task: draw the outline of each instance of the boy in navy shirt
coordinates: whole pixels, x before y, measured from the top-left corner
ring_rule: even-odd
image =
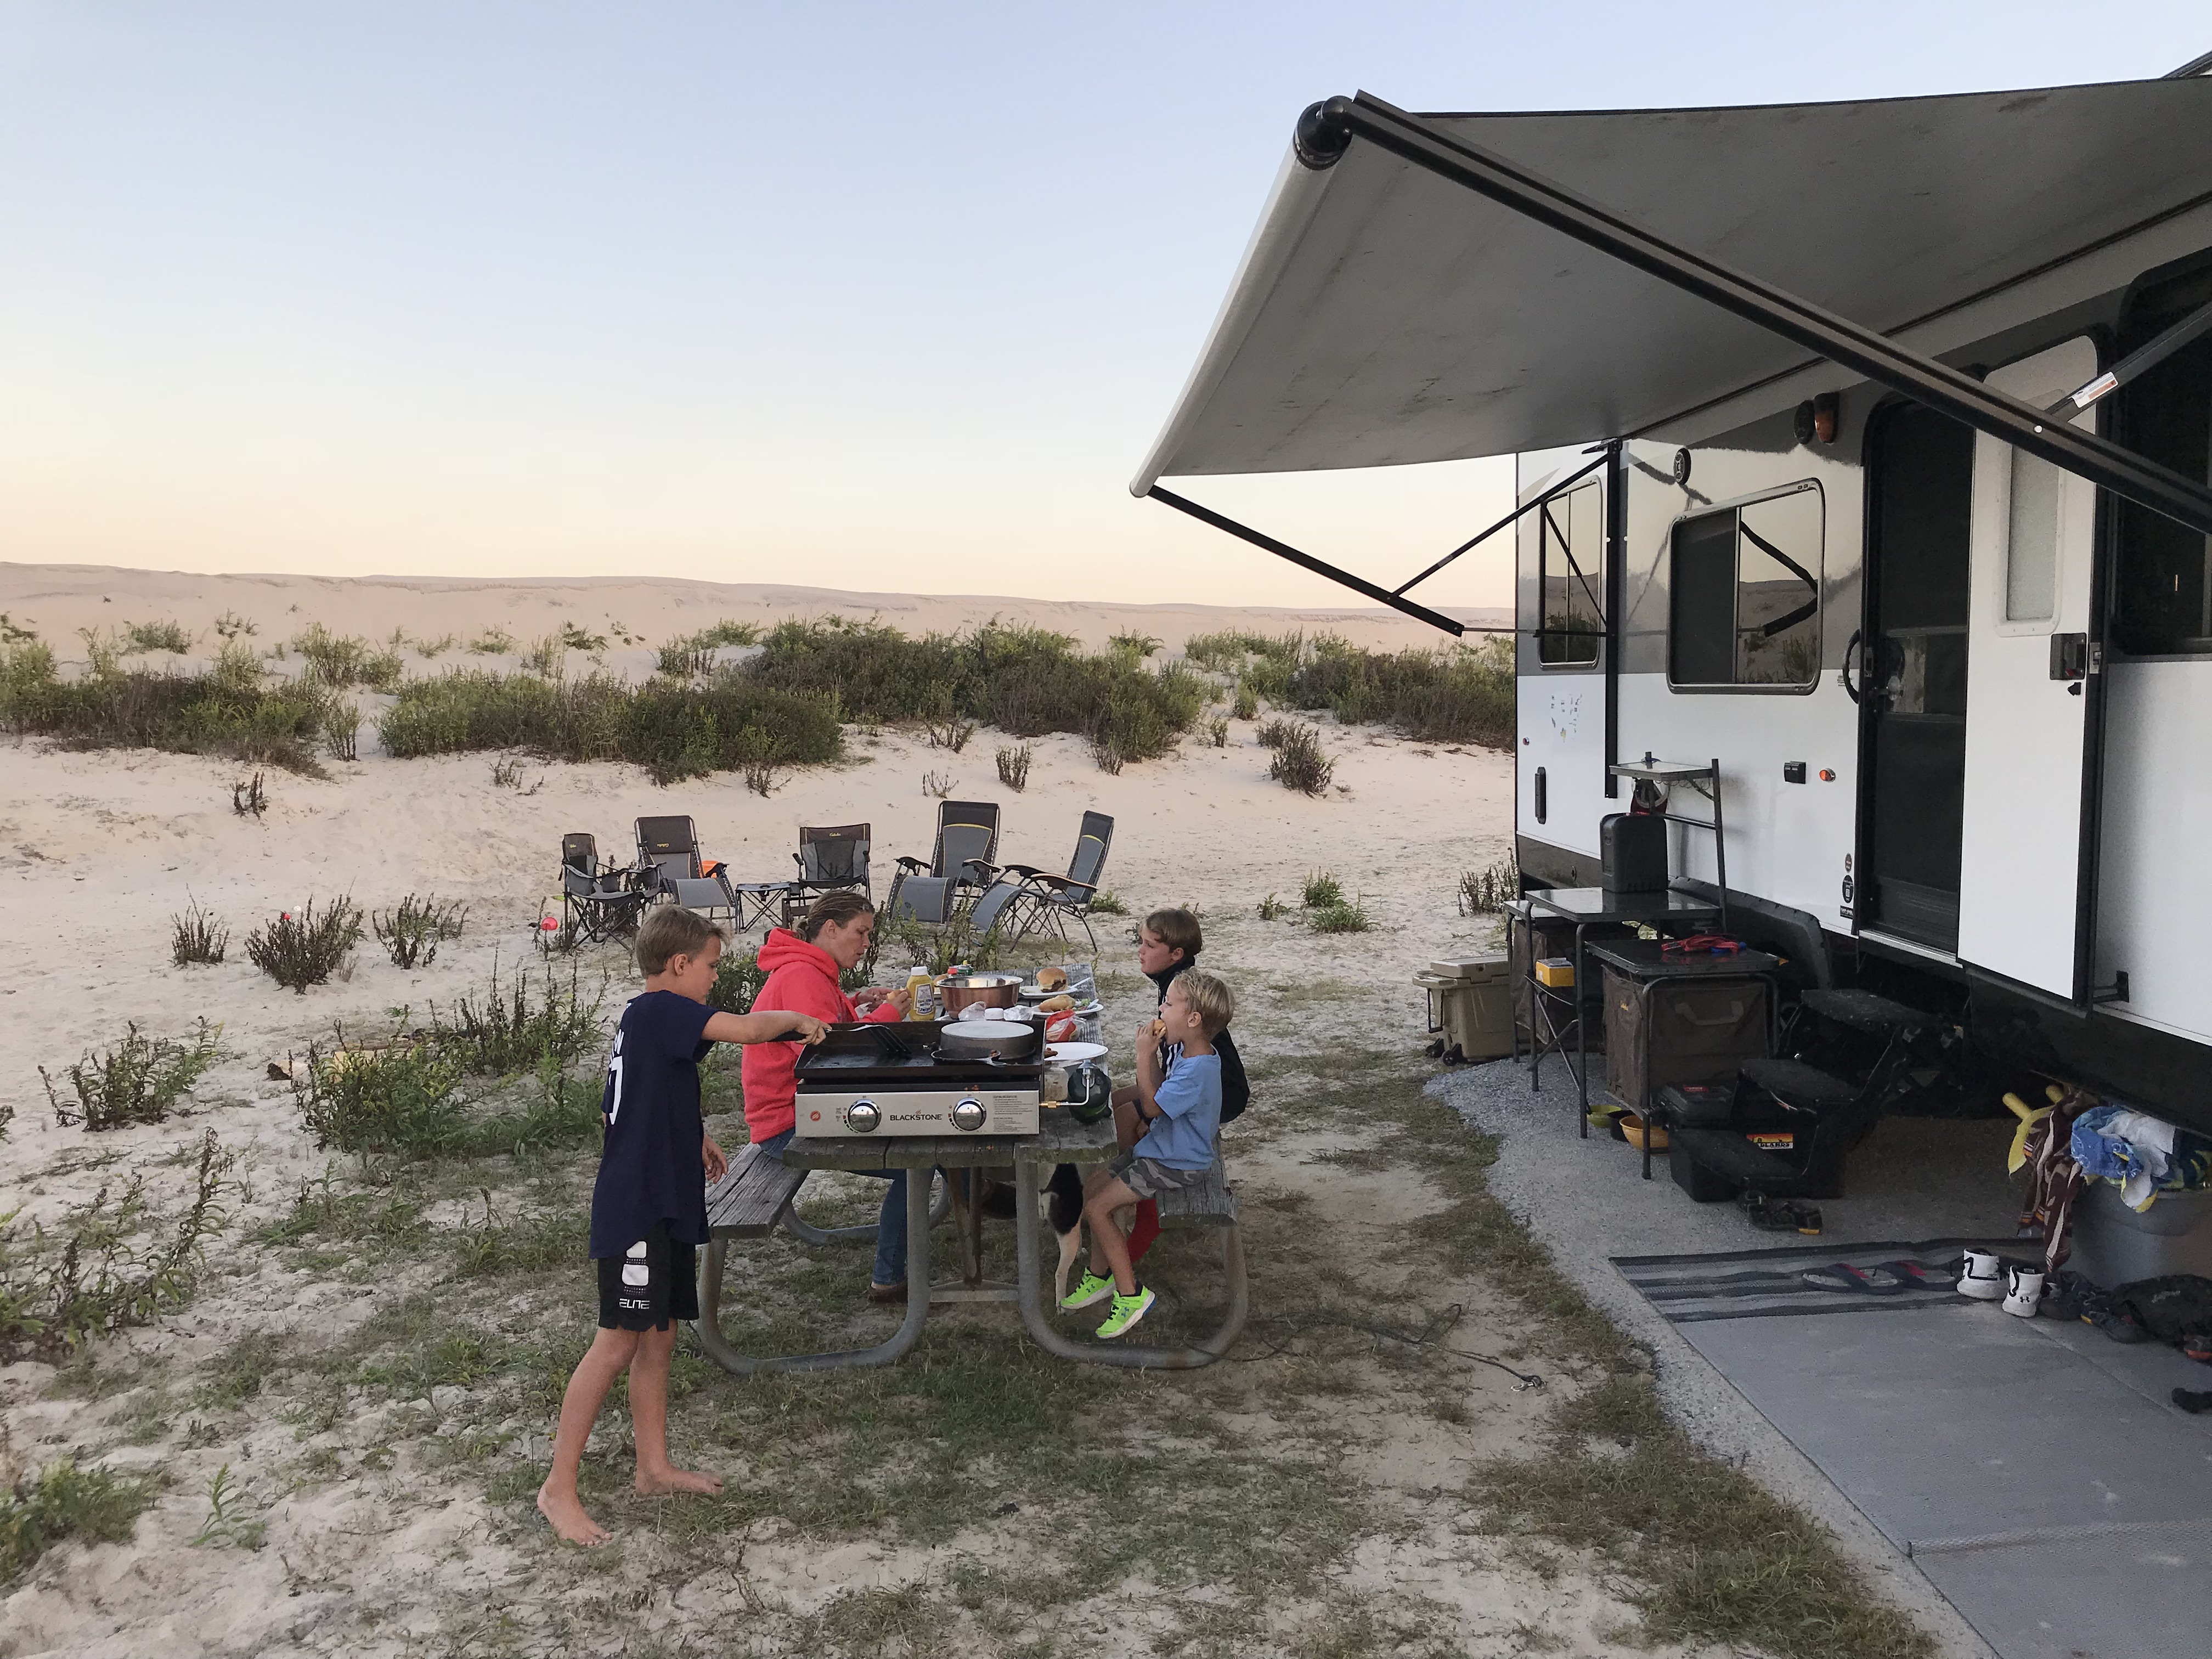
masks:
[[[1064,1310],[1081,1310],[1112,1295],[1112,1309],[1097,1334],[1103,1338],[1119,1337],[1135,1325],[1154,1304],[1155,1294],[1136,1280],[1127,1239],[1114,1221],[1115,1212],[1188,1182],[1213,1166],[1224,1096],[1222,1061],[1212,1043],[1233,1018],[1234,996],[1219,977],[1192,968],[1170,981],[1158,1018],[1139,1034],[1135,1109],[1141,1133],[1133,1145],[1086,1176],[1084,1213],[1093,1238],[1090,1271],[1059,1305]],[[1161,1050],[1178,1045],[1181,1052],[1163,1079]]]
[[[614,1378],[627,1369],[636,1461],[635,1488],[641,1494],[719,1492],[720,1478],[673,1467],[666,1446],[666,1399],[678,1321],[697,1319],[696,1249],[709,1239],[704,1188],[726,1174],[726,1155],[703,1128],[697,1065],[715,1042],[821,1042],[829,1027],[811,1015],[778,1012],[738,1016],[707,1007],[723,944],[720,932],[691,910],[670,904],[653,912],[640,928],[635,951],[646,989],[627,1005],[619,1024],[602,1103],[605,1140],[592,1205],[590,1246],[599,1283],[599,1329],[566,1389],[555,1442],[553,1464],[537,1504],[562,1540],[586,1545],[604,1543],[610,1535],[583,1510],[577,1490],[578,1468],[586,1440]]]

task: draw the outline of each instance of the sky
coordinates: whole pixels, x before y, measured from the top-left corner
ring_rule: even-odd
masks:
[[[2212,47],[2212,12],[2189,3],[1863,0],[1850,8],[1589,0],[1568,12],[1523,4],[732,4],[0,2],[0,558],[194,570],[468,575],[658,574],[872,590],[1236,605],[1340,603],[1343,591],[1126,492],[1205,339],[1304,104],[1363,88],[1413,109],[1564,109],[1885,96],[2156,76]],[[1507,507],[1510,461],[1207,481],[1192,494],[1391,586]],[[1510,604],[1504,560],[1475,554],[1422,592],[1447,606]]]

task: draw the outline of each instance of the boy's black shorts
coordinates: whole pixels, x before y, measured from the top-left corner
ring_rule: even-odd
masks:
[[[637,1331],[668,1329],[671,1321],[695,1321],[698,1318],[696,1246],[671,1240],[665,1224],[656,1226],[648,1237],[630,1246],[626,1255],[597,1259],[599,1293],[599,1328]]]

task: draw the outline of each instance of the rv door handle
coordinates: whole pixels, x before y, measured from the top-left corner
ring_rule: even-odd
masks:
[[[1856,705],[1861,702],[1860,690],[1853,684],[1850,675],[1852,662],[1860,645],[1862,631],[1855,630],[1848,641],[1839,671],[1839,684]]]

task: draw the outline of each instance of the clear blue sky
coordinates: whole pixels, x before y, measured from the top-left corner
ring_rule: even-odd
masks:
[[[0,556],[199,569],[684,575],[854,587],[1296,604],[1340,593],[1124,491],[1199,347],[1304,103],[1364,87],[1410,108],[1559,108],[1849,98],[2152,76],[2212,46],[2212,11],[2197,3],[1612,4],[754,5],[495,3],[0,3]],[[1208,484],[1208,496],[1374,574],[1406,574],[1504,500],[1498,464]],[[1495,562],[1437,587],[1444,602],[1503,602]]]

